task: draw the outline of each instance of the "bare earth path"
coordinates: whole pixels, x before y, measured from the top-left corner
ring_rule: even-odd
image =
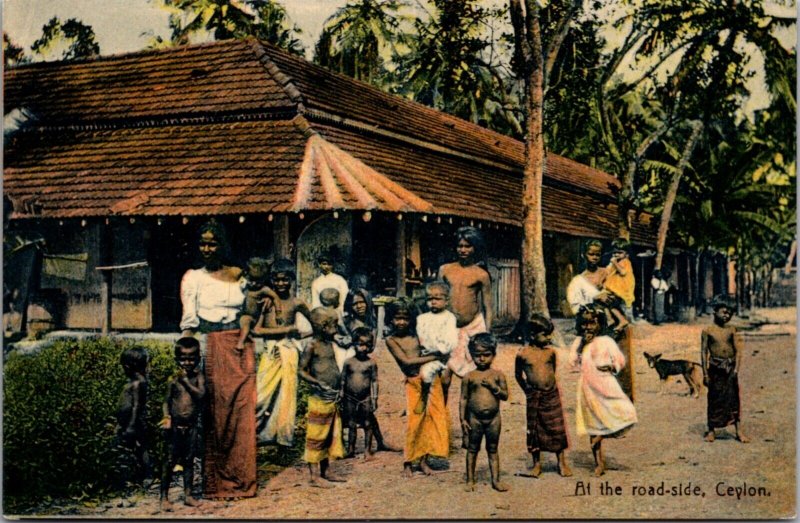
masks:
[[[358,518],[462,519],[473,518],[619,518],[676,518],[747,519],[792,517],[795,512],[795,349],[796,343],[795,308],[760,312],[782,324],[765,326],[745,336],[746,348],[741,376],[743,428],[753,442],[745,445],[722,433],[714,444],[703,442],[706,400],[685,397],[686,385],[670,380],[665,395],[660,395],[656,371],[648,368],[641,352],[662,352],[665,358],[699,360],[700,331],[709,321],[708,316],[691,325],[668,324],[658,327],[637,323],[635,335],[638,425],[623,439],[609,441],[606,446],[610,471],[601,479],[591,477],[592,459],[588,441],[575,438],[574,412],[577,374],[566,367],[567,349],[560,350],[560,385],[567,418],[571,446],[568,455],[574,474],[572,478],[558,477],[552,456],[546,455],[545,472],[539,480],[514,475],[531,466],[525,446],[524,396],[513,381],[513,362],[518,346],[502,345],[495,366],[506,373],[513,390],[511,400],[503,406],[503,434],[500,445],[502,474],[512,490],[501,494],[490,489],[485,453],[479,454],[477,493],[463,493],[464,453],[455,437],[448,468],[432,476],[415,475],[410,481],[401,478],[402,454],[381,453],[370,463],[360,458],[336,462],[333,467],[349,481],[329,489],[308,488],[303,465],[289,468],[260,486],[257,498],[232,502],[204,502],[203,508],[191,509],[176,505],[176,512],[157,514],[157,494],[136,497],[132,506],[118,507],[117,499],[94,509],[80,508],[79,517],[123,518],[164,517],[193,518],[298,518],[329,519]],[[381,375],[381,401],[378,418],[389,441],[402,446],[405,422],[402,377],[395,363],[382,345],[376,353]],[[455,380],[450,397],[452,428],[458,437],[457,407],[459,382]],[[621,495],[601,495],[600,485],[620,486]],[[635,487],[653,488],[653,494],[633,495]],[[748,496],[751,487],[762,488],[760,496]],[[736,489],[746,486],[744,494],[737,498]],[[657,488],[663,484],[666,490],[663,496]]]

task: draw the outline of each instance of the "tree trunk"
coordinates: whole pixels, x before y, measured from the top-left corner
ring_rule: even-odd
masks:
[[[703,129],[703,124],[699,120],[692,123],[692,132],[686,144],[681,158],[673,175],[665,197],[664,207],[661,215],[657,239],[657,250],[654,268],[660,270],[663,259],[670,219],[682,176],[690,157]]]
[[[529,32],[529,41],[531,45],[531,65],[526,83],[527,91],[526,95],[527,114],[526,161],[524,173],[522,202],[523,206],[522,274],[523,300],[523,308],[529,318],[531,313],[539,313],[549,317],[549,312],[546,299],[546,289],[543,244],[542,209],[542,184],[545,161],[543,125],[543,58],[538,11],[530,17]]]

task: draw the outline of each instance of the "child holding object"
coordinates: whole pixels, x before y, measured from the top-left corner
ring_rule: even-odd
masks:
[[[614,340],[608,336],[600,335],[605,321],[605,311],[599,306],[592,304],[581,306],[578,312],[576,329],[579,335],[572,344],[570,351],[570,363],[580,368],[581,376],[578,384],[576,412],[577,435],[589,435],[591,447],[596,466],[594,471],[595,477],[605,474],[605,462],[602,447],[602,441],[607,438],[619,437],[638,421],[635,407],[620,385],[616,376],[626,364],[625,358]]]
[[[160,500],[161,510],[172,511],[172,505],[169,500],[169,488],[172,481],[172,475],[176,468],[181,467],[183,471],[184,504],[191,507],[199,506],[200,502],[192,496],[194,477],[194,460],[197,450],[198,424],[206,392],[205,378],[200,369],[200,343],[195,337],[183,337],[178,340],[174,347],[175,360],[179,368],[177,376],[169,383],[167,397],[163,407],[164,416],[160,424],[165,433],[167,456],[163,466]]]
[[[527,447],[532,456],[533,464],[531,471],[532,477],[539,477],[542,471],[540,456],[541,451],[556,453],[559,474],[565,477],[573,475],[566,462],[565,451],[568,445],[566,430],[559,389],[556,380],[556,353],[551,343],[554,327],[551,321],[541,314],[533,314],[527,325],[527,338],[528,346],[523,347],[516,356],[515,365],[515,379],[525,393],[527,404]]]

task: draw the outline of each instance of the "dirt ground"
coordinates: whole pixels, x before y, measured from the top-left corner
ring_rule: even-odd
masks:
[[[545,455],[545,473],[538,479],[520,476],[531,463],[525,447],[524,397],[513,379],[513,362],[518,346],[503,345],[494,364],[508,376],[513,395],[502,407],[501,471],[511,490],[503,493],[493,491],[488,482],[488,468],[484,452],[479,455],[477,492],[463,492],[465,455],[459,447],[457,409],[459,383],[455,381],[450,394],[452,428],[455,433],[449,462],[440,463],[440,471],[431,477],[418,474],[408,481],[401,476],[402,454],[380,453],[369,463],[359,457],[334,463],[334,470],[348,479],[327,489],[307,487],[305,466],[297,464],[265,482],[261,477],[256,498],[231,502],[204,501],[202,507],[194,509],[176,505],[175,513],[158,513],[157,491],[124,500],[112,500],[94,508],[72,507],[67,513],[80,517],[119,518],[298,518],[331,519],[369,518],[428,519],[518,518],[531,519],[636,518],[683,519],[786,518],[795,515],[796,337],[795,308],[758,311],[772,323],[745,333],[745,350],[741,377],[743,430],[753,440],[748,444],[738,443],[729,433],[720,433],[715,443],[704,442],[706,400],[686,397],[687,384],[671,378],[662,396],[656,372],[648,368],[642,352],[661,352],[665,358],[699,360],[700,329],[711,320],[707,316],[690,325],[668,324],[656,327],[643,322],[635,326],[635,371],[639,424],[623,438],[605,443],[609,470],[603,478],[592,478],[592,457],[587,438],[576,438],[574,416],[578,373],[566,367],[567,349],[559,350],[559,376],[570,440],[568,456],[575,476],[565,479],[556,474],[553,455]],[[382,344],[375,353],[380,370],[381,396],[378,418],[388,440],[399,447],[403,444],[405,423],[402,375]],[[566,332],[567,343],[574,336]],[[173,487],[173,497],[181,490]]]

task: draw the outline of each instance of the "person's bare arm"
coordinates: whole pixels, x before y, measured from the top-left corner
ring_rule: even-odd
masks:
[[[172,395],[172,391],[173,383],[169,383],[167,387],[167,397],[162,405],[162,411],[163,415],[162,419],[159,423],[159,427],[163,429],[171,429],[171,417],[169,407],[169,399]]]
[[[197,385],[193,384],[184,373],[178,377],[178,381],[183,385],[195,401],[200,401],[204,398],[206,391],[205,379],[203,374],[197,374]]]
[[[407,367],[405,366],[421,365],[439,359],[439,357],[435,355],[412,357],[407,356],[397,342],[391,338],[387,338],[386,343],[387,347],[395,358],[400,364],[402,366]]]
[[[703,330],[701,336],[701,364],[703,375],[703,380],[706,387],[708,383],[708,366],[709,362],[708,347],[708,336],[705,330]]]
[[[371,370],[371,394],[372,410],[373,412],[377,410],[378,406],[379,384],[378,386],[378,368],[377,363],[373,363]]]
[[[145,402],[143,397],[144,393],[144,387],[139,380],[135,380],[131,385],[132,400],[131,409],[131,416],[128,425],[125,429],[125,434],[130,435],[135,434],[135,428],[142,415]]]
[[[467,418],[468,390],[469,392],[469,379],[466,375],[461,382],[461,392],[459,408],[460,421],[463,434],[469,434],[469,424]]]
[[[298,364],[298,376],[307,382],[323,389],[329,389],[328,385],[322,383],[309,373],[309,367],[315,352],[315,343],[309,343],[305,350],[302,352],[300,360]]]
[[[489,273],[485,271],[480,280],[481,286],[481,295],[485,321],[487,332],[490,331],[493,319],[493,298],[491,280]]]
[[[734,374],[738,374],[741,367],[742,355],[744,350],[742,338],[736,330],[737,329],[732,329],[732,342],[735,353],[735,361]]]
[[[489,389],[492,394],[501,401],[504,401],[508,399],[508,389],[506,380],[504,375],[498,372],[494,379],[485,379],[480,383]]]
[[[520,387],[523,391],[527,393],[529,386],[526,376],[523,369],[524,361],[521,356],[522,355],[517,355],[515,359],[515,378]]]

